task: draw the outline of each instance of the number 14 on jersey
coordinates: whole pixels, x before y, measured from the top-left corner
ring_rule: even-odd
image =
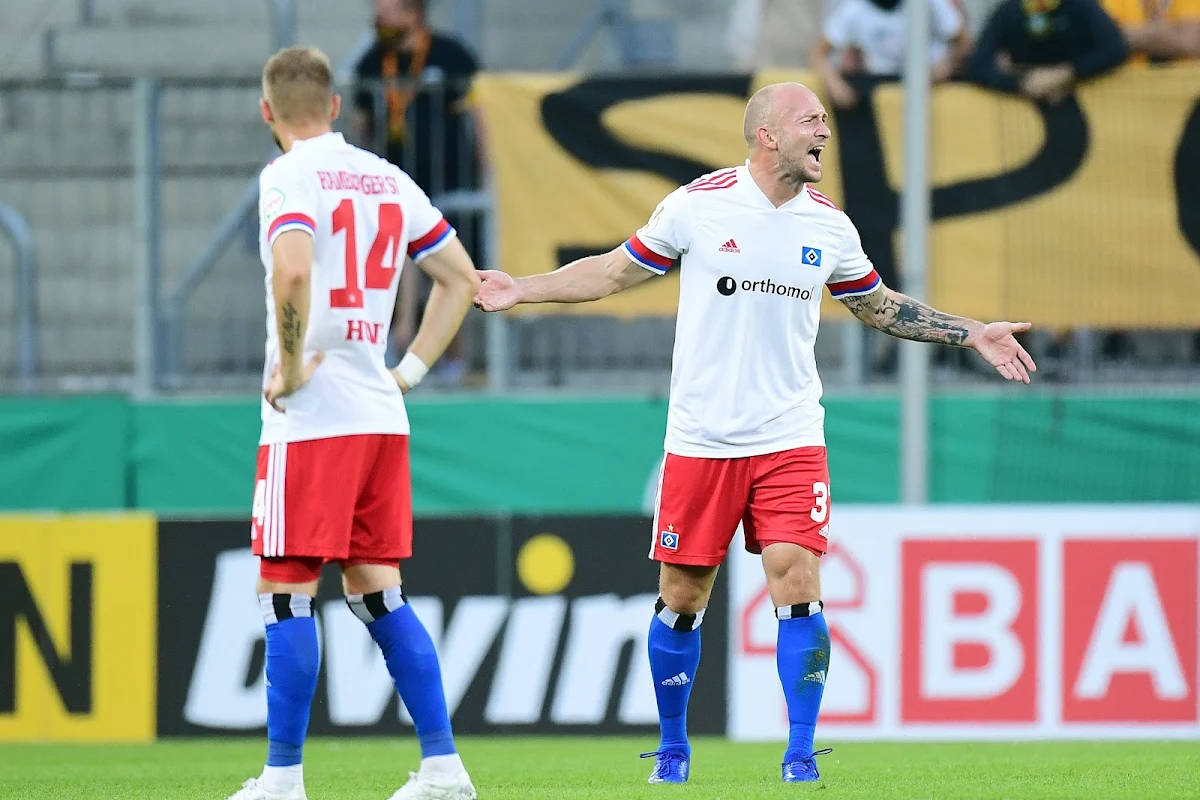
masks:
[[[335,308],[362,308],[364,304],[364,290],[389,290],[398,270],[398,264],[405,251],[401,239],[403,232],[403,213],[400,204],[384,203],[379,205],[378,233],[367,255],[361,281],[359,267],[354,205],[352,199],[344,199],[332,214],[333,234],[344,233],[345,287],[340,289],[332,289],[330,293],[330,307]],[[383,263],[390,250],[390,264]]]

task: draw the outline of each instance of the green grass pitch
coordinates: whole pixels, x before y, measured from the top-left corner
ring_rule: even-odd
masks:
[[[835,753],[821,758],[822,782],[814,785],[784,786],[779,780],[780,745],[734,744],[712,737],[694,742],[692,782],[686,786],[649,786],[645,782],[651,764],[636,757],[654,741],[611,738],[463,738],[460,746],[483,800],[633,800],[689,798],[709,800],[851,800],[1053,800],[1060,797],[1093,800],[1200,798],[1200,744],[1184,742],[1101,743],[943,744],[834,744]],[[7,800],[65,800],[103,798],[126,800],[223,800],[261,767],[265,744],[255,740],[179,740],[146,745],[0,745],[0,798]],[[306,746],[306,782],[310,800],[386,800],[416,764],[417,750],[412,740],[318,739]]]

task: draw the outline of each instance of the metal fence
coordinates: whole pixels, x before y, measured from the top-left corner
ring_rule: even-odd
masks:
[[[30,281],[28,249],[0,247],[0,389],[54,391],[254,390],[259,383],[265,325],[262,271],[257,252],[256,176],[274,147],[257,111],[257,80],[105,80],[0,82],[0,201],[12,208],[2,219],[26,221],[36,255],[36,280]],[[538,388],[666,389],[673,336],[673,318],[612,319],[557,316],[509,318],[472,312],[457,350],[467,377],[445,383],[500,390]],[[490,195],[478,169],[473,128],[468,117],[454,122],[443,117],[457,88],[435,81],[418,86],[420,97],[409,108],[442,109],[425,121],[409,120],[407,145],[390,154],[417,177],[454,223],[481,267],[490,266],[496,247]],[[1068,384],[1197,382],[1200,378],[1200,336],[1193,332],[1074,331],[1037,334],[1029,342],[1044,366],[1042,381]],[[897,370],[891,341],[854,323],[828,322],[818,342],[818,359],[827,384],[833,388],[892,384]],[[375,149],[386,154],[386,101],[375,85],[347,87],[346,134],[364,134]],[[933,380],[957,385],[990,381],[990,370],[970,354],[942,349],[934,357]],[[352,125],[359,90],[369,90],[373,125],[357,132]],[[451,156],[444,147],[424,147],[440,140],[460,149]],[[447,136],[449,125],[461,125],[461,136]]]

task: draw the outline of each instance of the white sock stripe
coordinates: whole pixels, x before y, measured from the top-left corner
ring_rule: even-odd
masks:
[[[386,588],[380,592],[371,594],[371,602],[366,601],[367,595],[358,594],[346,596],[346,600],[350,608],[363,623],[370,623],[400,608],[406,604],[401,586]]]
[[[657,613],[658,618],[668,627],[674,629],[674,625],[678,620],[680,615],[672,610],[668,607],[665,607]]]
[[[312,598],[306,595],[292,594],[289,605],[294,617],[312,617]]]
[[[265,624],[274,624],[279,621],[276,616],[273,601],[273,594],[269,593],[259,593],[258,597]]]
[[[808,611],[807,615],[793,615],[793,606],[777,607],[775,610],[776,616],[778,620],[786,620],[794,618],[801,618],[804,616],[812,617],[823,612],[823,603],[819,601],[807,603]]]
[[[366,624],[373,622],[374,618],[370,611],[368,611],[363,600],[364,595],[360,594],[354,594],[352,595],[346,595],[346,600],[350,609],[360,621]]]
[[[682,615],[672,610],[668,607],[665,607],[657,613],[658,618],[666,625],[674,630],[677,622]],[[695,615],[695,620],[692,626],[692,630],[698,629],[703,621],[706,610],[706,608],[698,611]]]
[[[401,587],[397,586],[388,588],[383,590],[383,600],[385,606],[389,612],[395,611],[405,604]]]
[[[284,443],[279,446],[280,454],[279,482],[280,486],[279,513],[279,520],[277,532],[277,555],[282,556],[286,554],[285,538],[286,532],[286,468],[288,444]]]

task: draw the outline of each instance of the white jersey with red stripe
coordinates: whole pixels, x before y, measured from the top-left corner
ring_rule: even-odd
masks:
[[[349,145],[339,133],[331,133],[296,142],[292,149],[266,166],[260,175],[260,252],[265,271],[267,330],[264,388],[280,359],[273,288],[273,243],[283,232],[297,230],[312,234],[314,242],[310,309],[304,345],[305,362],[320,350],[325,357],[309,383],[283,402],[287,413],[279,413],[263,401],[261,445],[363,434],[408,434],[409,427],[401,392],[385,366],[384,357],[405,254],[418,262],[447,244],[456,233],[419,187],[399,168],[371,153]]]
[[[652,272],[664,274],[678,263],[680,288],[665,450],[676,455],[711,458],[752,456],[824,444],[824,411],[820,403],[822,389],[814,357],[823,284],[837,297],[865,294],[879,287],[880,279],[862,248],[859,234],[849,218],[822,194],[807,186],[794,198],[777,209],[758,187],[745,165],[712,173],[674,191],[660,204],[646,225],[624,244],[628,257]]]

